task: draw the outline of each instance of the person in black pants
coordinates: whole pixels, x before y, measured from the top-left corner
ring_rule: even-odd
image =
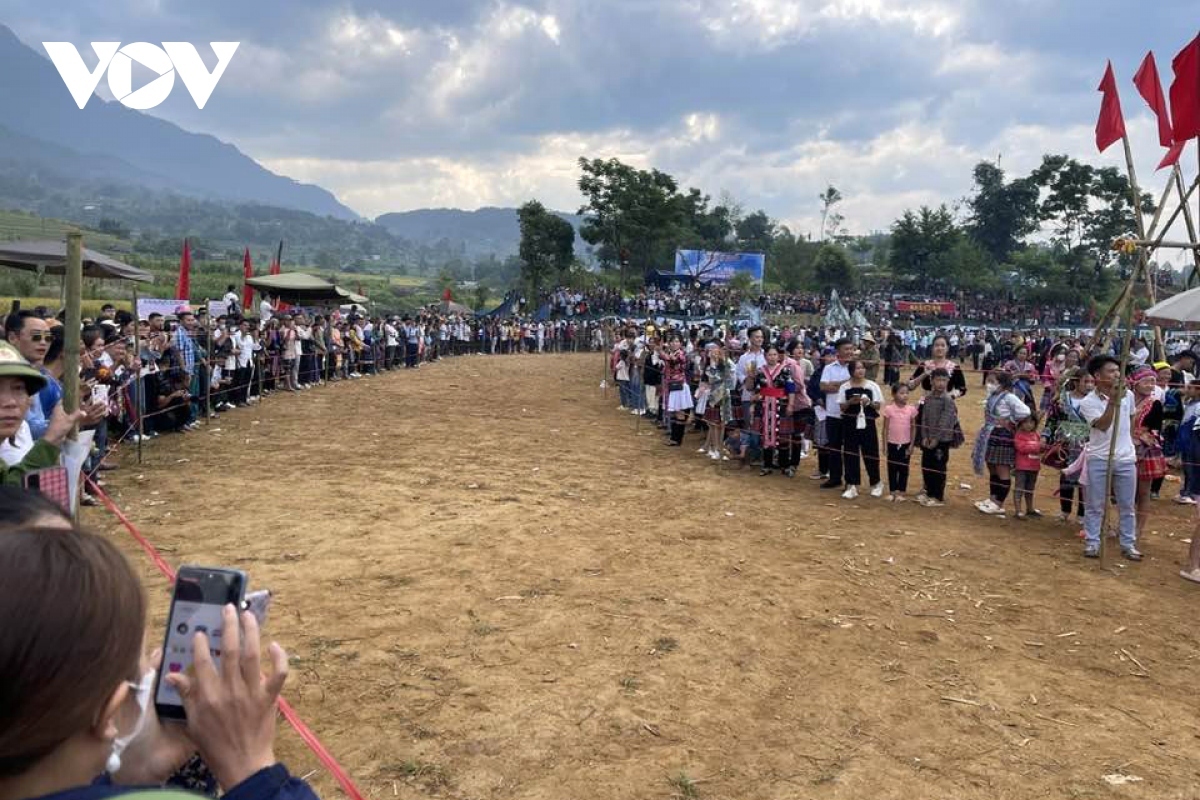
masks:
[[[881,415],[883,419],[883,440],[886,444],[888,485],[891,494],[890,499],[894,502],[904,502],[906,498],[912,444],[915,437],[915,426],[918,409],[908,403],[909,391],[907,385],[897,382],[890,387],[893,401],[884,408]]]
[[[848,365],[853,356],[854,344],[850,339],[842,338],[835,343],[836,360],[826,365],[821,372],[820,389],[824,396],[821,400],[825,402],[827,415],[824,424],[825,430],[826,464],[828,468],[828,478],[821,486],[828,489],[841,488],[843,479],[843,444],[844,440],[842,412],[836,398],[837,394],[843,383],[847,382],[851,376]]]
[[[861,483],[860,456],[864,460],[872,497],[881,497],[884,489],[880,475],[878,434],[875,421],[878,417],[883,397],[878,385],[866,378],[866,365],[862,360],[850,361],[851,380],[843,384],[839,391],[838,400],[842,413],[841,431],[844,455],[844,472],[847,489],[842,495],[844,499],[852,500],[858,497],[858,487]]]

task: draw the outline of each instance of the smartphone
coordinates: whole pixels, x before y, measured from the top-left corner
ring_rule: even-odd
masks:
[[[243,571],[223,568],[184,566],[179,569],[176,577],[155,691],[155,707],[160,719],[185,720],[186,716],[181,698],[175,688],[164,679],[167,674],[179,672],[189,673],[193,666],[193,644],[196,632],[205,632],[208,636],[211,655],[218,668],[221,660],[223,613],[224,605],[232,604],[239,609],[243,608],[247,578]]]

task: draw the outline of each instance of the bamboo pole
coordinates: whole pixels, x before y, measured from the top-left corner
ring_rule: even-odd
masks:
[[[1200,241],[1197,237],[1197,231],[1189,203],[1182,203],[1183,215],[1189,239],[1195,242]],[[1183,183],[1182,171],[1176,163],[1173,172],[1174,184],[1181,198],[1185,197]],[[1200,249],[1193,249],[1192,253],[1194,262],[1194,272],[1200,275]]]
[[[1111,505],[1109,499],[1112,493],[1114,463],[1117,435],[1123,417],[1122,408],[1126,386],[1126,374],[1133,335],[1132,319],[1133,299],[1134,295],[1132,288],[1140,276],[1141,267],[1139,262],[1139,267],[1134,270],[1127,287],[1125,304],[1123,313],[1126,329],[1123,339],[1120,361],[1120,372],[1113,396],[1109,402],[1115,404],[1116,408],[1110,428],[1110,437],[1104,493],[1102,503],[1103,512],[1100,527],[1100,561],[1102,569],[1111,566],[1111,552],[1106,543],[1108,538],[1107,527]],[[1127,428],[1131,425],[1131,419],[1127,418],[1123,421]],[[1119,330],[1121,319],[1119,315],[1117,321]]]
[[[67,233],[67,262],[64,277],[66,314],[64,336],[63,408],[68,414],[78,410],[80,406],[79,360],[81,343],[82,240],[82,235],[77,229]]]
[[[1123,147],[1127,165],[1132,204],[1131,208],[1139,236],[1143,241],[1147,238],[1145,222],[1140,206],[1141,194],[1136,172],[1130,141],[1127,134],[1122,136]],[[1150,269],[1149,260],[1149,250],[1139,247],[1138,254],[1139,267],[1147,283],[1148,295],[1152,306],[1156,301],[1156,278]],[[1153,325],[1153,332],[1155,357],[1152,361],[1165,356],[1165,349],[1160,325]],[[1130,327],[1129,336],[1132,337],[1132,319],[1129,320]]]
[[[69,414],[80,409],[81,294],[82,286],[82,235],[77,229],[67,232],[66,243],[67,262],[63,281],[65,297],[66,316],[65,320],[63,357],[64,361],[62,408]],[[80,506],[78,494],[71,503],[72,515],[77,521]],[[69,437],[77,439],[77,427],[73,427]]]

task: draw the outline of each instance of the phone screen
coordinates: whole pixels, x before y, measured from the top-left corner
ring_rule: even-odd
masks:
[[[236,570],[184,566],[177,574],[164,644],[155,697],[156,708],[161,718],[185,719],[182,700],[174,687],[163,679],[165,675],[178,672],[190,674],[193,666],[193,647],[195,634],[202,631],[208,636],[211,655],[216,665],[220,665],[223,634],[222,607],[231,603],[241,609],[247,579],[244,572]]]

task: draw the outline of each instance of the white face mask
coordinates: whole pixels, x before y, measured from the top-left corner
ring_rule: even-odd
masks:
[[[130,732],[113,740],[112,751],[106,764],[106,768],[110,776],[121,769],[121,754],[140,733],[145,726],[145,722],[151,710],[149,702],[155,679],[155,670],[150,669],[142,677],[135,691],[135,699],[139,708],[138,719]]]

